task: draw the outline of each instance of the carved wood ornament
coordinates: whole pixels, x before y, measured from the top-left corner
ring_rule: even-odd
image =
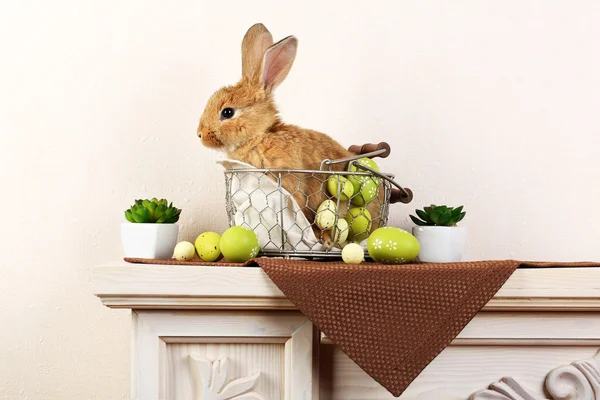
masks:
[[[213,362],[205,358],[195,354],[189,354],[188,363],[192,377],[196,398],[198,400],[267,400],[261,395],[252,391],[261,373],[258,372],[252,376],[236,379],[228,382],[228,374],[229,362],[227,357]]]
[[[600,400],[600,352],[595,357],[586,360],[573,362],[569,365],[562,366],[550,371],[546,377],[545,386],[550,398],[545,398],[534,395],[528,390],[523,387],[514,379],[510,377],[505,377],[490,385],[488,389],[478,391],[470,396],[469,400]]]

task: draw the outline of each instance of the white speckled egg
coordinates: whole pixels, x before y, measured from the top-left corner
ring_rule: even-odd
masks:
[[[343,245],[346,241],[348,237],[349,233],[349,227],[347,221],[343,219],[339,219],[336,227],[332,228],[333,238],[333,242],[338,245]]]
[[[318,227],[325,230],[332,228],[335,222],[337,207],[336,203],[332,200],[324,200],[318,208],[315,218],[315,222]]]
[[[174,258],[180,261],[189,261],[193,259],[195,254],[195,246],[191,243],[186,241],[182,241],[175,246],[174,253]]]

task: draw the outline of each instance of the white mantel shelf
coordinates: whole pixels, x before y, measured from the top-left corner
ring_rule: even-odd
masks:
[[[206,310],[210,309],[269,310],[295,310],[296,308],[275,285],[260,267],[210,267],[198,266],[130,264],[123,261],[105,264],[94,268],[92,281],[94,294],[100,298],[104,305],[113,308],[146,309],[169,309]],[[485,311],[600,311],[600,268],[532,268],[517,270],[484,308]]]
[[[370,377],[341,350],[319,332],[309,319],[294,307],[260,267],[218,267],[132,264],[118,262],[94,267],[92,280],[93,290],[106,307],[132,309],[131,398],[139,400],[204,400],[217,398],[282,400],[390,400],[394,397]],[[600,346],[600,268],[534,268],[517,270],[491,300],[403,393],[400,400],[506,400],[556,399],[591,400],[600,398],[600,355],[596,355]]]

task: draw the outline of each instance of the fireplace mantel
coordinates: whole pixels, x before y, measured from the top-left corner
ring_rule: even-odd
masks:
[[[173,265],[130,264],[125,262],[115,262],[93,268],[93,290],[106,306],[113,308],[148,309],[271,309],[294,310],[294,306],[259,267],[208,267]],[[600,311],[600,268],[530,268],[517,270],[488,304],[484,307],[484,311],[539,311],[543,310]]]
[[[280,399],[394,399],[389,393],[372,379],[315,328],[258,267],[211,267],[168,265],[146,265],[115,262],[93,268],[93,291],[107,307],[132,309],[132,399],[204,400],[225,392],[238,393],[235,398]],[[400,398],[405,399],[501,399],[506,400],[553,399],[574,387],[581,396],[573,399],[595,399],[590,395],[600,384],[584,373],[597,367],[595,355],[600,346],[600,268],[531,268],[517,270],[493,298],[450,345],[429,365]],[[221,374],[218,382],[206,383],[211,368]]]

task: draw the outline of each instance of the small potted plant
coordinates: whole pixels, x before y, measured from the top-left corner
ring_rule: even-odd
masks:
[[[178,221],[181,210],[174,207],[165,199],[158,200],[154,198],[150,200],[135,200],[135,204],[125,211],[126,222],[121,225],[122,244],[126,258],[149,258],[164,259],[171,258],[178,238]]]
[[[432,205],[421,210],[415,210],[418,217],[410,215],[413,222],[419,226],[412,228],[413,235],[416,237],[420,244],[419,260],[423,262],[458,262],[462,260],[466,247],[467,228],[463,227],[457,227],[456,224],[462,220],[466,214],[463,210],[463,206],[455,208],[443,205],[441,206]]]

